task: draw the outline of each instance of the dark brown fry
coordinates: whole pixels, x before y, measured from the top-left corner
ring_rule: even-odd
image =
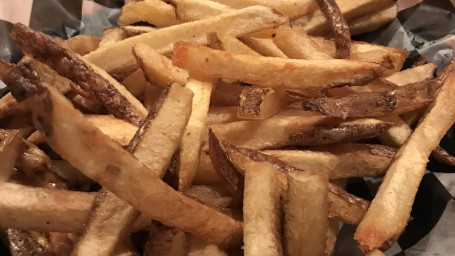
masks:
[[[335,0],[316,0],[321,9],[328,21],[330,27],[333,33],[335,38],[336,54],[336,58],[345,59],[350,59],[350,50],[351,42],[350,33],[348,25]]]
[[[439,162],[443,164],[455,166],[455,157],[453,156],[444,149],[442,147],[438,146],[433,150],[431,156]]]

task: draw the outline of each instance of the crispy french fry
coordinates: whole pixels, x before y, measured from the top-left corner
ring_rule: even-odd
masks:
[[[128,121],[134,124],[138,125],[142,119],[146,116],[147,112],[140,102],[133,96],[121,85],[117,82],[104,71],[84,61],[66,49],[58,45],[42,33],[37,32],[22,24],[16,23],[13,29],[11,36],[25,53],[33,55],[36,59],[52,66],[61,75],[70,79],[92,95],[105,105],[115,116]]]
[[[392,127],[382,134],[378,136],[378,138],[382,144],[394,147],[399,147],[404,144],[412,132],[411,127],[407,124],[398,116],[393,115],[389,116],[380,117],[381,120],[393,123]]]
[[[158,27],[165,27],[177,24],[178,22],[176,17],[175,8],[171,5],[159,0],[143,0],[141,1],[131,1],[123,6],[121,9],[118,21],[118,24],[124,26],[143,21],[154,25]]]
[[[70,38],[64,41],[64,46],[66,47],[73,52],[82,55],[88,54],[88,53],[97,49],[101,42],[100,38],[89,35],[77,35],[75,36]]]
[[[323,49],[311,40],[304,29],[298,26],[292,27],[282,26],[277,29],[276,36],[272,41],[289,57],[295,59],[312,59],[316,60],[333,59],[333,57],[325,52]]]
[[[375,137],[391,127],[392,123],[371,119],[361,119],[342,123],[338,120],[317,116],[292,116],[290,117],[279,117],[258,121],[241,121],[215,125],[211,126],[213,130],[221,140],[225,140],[240,147],[244,147],[258,150],[278,148],[285,146],[313,146],[327,144],[346,142],[350,142],[362,139]]]
[[[283,251],[281,239],[281,220],[280,203],[281,185],[277,179],[275,170],[271,165],[267,168],[246,170],[245,175],[244,201],[243,208],[244,232],[244,243],[243,247],[245,256],[262,255],[269,255],[277,256],[282,255]]]
[[[262,153],[277,158],[288,164],[297,168],[310,170],[316,172],[320,172],[328,174],[331,179],[337,179],[353,177],[376,176],[384,174],[396,152],[396,149],[386,146],[370,144],[339,144],[335,146],[325,146],[310,148],[312,150],[267,150]]]
[[[104,47],[109,46],[117,42],[125,39],[129,37],[127,31],[125,30],[121,27],[111,27],[113,28],[108,28],[103,31],[103,35],[99,44],[100,48]]]
[[[25,135],[23,130],[17,130],[19,129],[12,130],[8,130],[0,129],[0,183],[6,182],[10,177],[14,170],[16,159],[21,155],[24,148],[22,141],[22,137]]]
[[[179,179],[179,183],[178,187],[179,191],[183,191],[190,186],[196,173],[200,156],[200,150],[202,146],[202,138],[206,123],[208,110],[209,110],[210,98],[213,85],[213,81],[207,80],[206,81],[190,79],[186,84],[186,88],[190,89],[194,95],[192,103],[192,111],[186,127],[179,145],[179,163],[177,169]]]
[[[398,4],[394,3],[382,9],[369,14],[363,17],[358,18],[349,22],[349,29],[352,35],[356,35],[364,33],[373,31],[390,22],[397,16],[397,5]]]
[[[324,255],[326,247],[327,234],[329,228],[328,211],[329,213],[328,194],[328,188],[329,180],[327,175],[323,173],[301,172],[288,172],[286,198],[284,208],[284,245],[288,255]]]
[[[256,56],[260,56],[260,54],[256,52],[248,46],[234,36],[228,35],[221,33],[216,33],[218,34],[214,34],[218,39],[220,42],[221,48],[222,50],[236,54],[244,54]]]
[[[246,55],[238,55],[208,48],[204,46],[200,46],[187,42],[177,42],[174,47],[174,54],[173,61],[174,65],[188,70],[191,74],[198,75],[235,80],[266,87],[278,87],[290,89],[322,89],[340,85],[364,83],[378,76],[384,69],[379,64],[348,60],[293,60],[277,58]]]
[[[453,101],[455,94],[455,77],[453,74],[453,70],[449,70],[445,81],[425,115],[418,125],[414,132],[406,142],[400,149],[389,168],[383,181],[367,213],[359,225],[355,234],[355,238],[359,243],[362,250],[370,251],[380,247],[385,242],[393,237],[398,236],[404,229],[409,219],[412,205],[420,182],[423,176],[430,153],[438,144],[440,140],[446,132],[455,121],[455,101]]]
[[[208,243],[205,241],[195,236],[191,235],[190,235],[188,239],[188,252],[187,256],[228,256],[228,254],[221,248],[216,245]]]
[[[213,0],[215,1],[238,9],[256,5],[266,6],[274,9],[286,16],[290,18],[290,19],[305,15],[310,13],[318,8],[314,1],[304,0],[291,1],[283,0]]]
[[[207,115],[206,126],[209,126],[215,124],[219,124],[231,122],[239,120],[237,116],[237,110],[238,108],[234,106],[229,106],[225,107],[211,107],[209,110]]]
[[[223,4],[218,3],[214,1],[206,0],[171,0],[175,7],[175,9],[178,19],[186,22],[199,20],[226,13],[230,11],[234,11],[235,9]]]
[[[281,51],[273,41],[273,40],[266,38],[260,38],[249,36],[245,36],[240,38],[240,40],[252,49],[262,55],[265,56],[273,57],[288,58],[288,56]]]
[[[170,228],[157,223],[152,226],[149,237],[144,250],[144,256],[153,256],[157,255],[168,256],[186,256],[188,250],[187,239],[185,233],[179,230],[174,228]]]
[[[335,3],[337,3],[346,21],[350,22],[350,21],[361,17],[390,5],[394,3],[394,1],[390,0],[383,1],[379,0],[361,0],[357,1],[343,0],[339,0]],[[294,20],[292,22],[293,25],[301,25],[309,34],[316,35],[323,35],[329,32],[330,28],[326,18],[321,10],[317,10],[309,15],[304,16]]]
[[[173,226],[183,231],[191,232],[215,243],[226,245],[234,245],[240,242],[242,230],[242,223],[182,195],[174,190],[162,181],[149,169],[124,150],[117,144],[104,135],[87,121],[71,105],[65,98],[57,93],[52,87],[42,94],[35,96],[36,101],[34,111],[36,115],[35,121],[51,147],[74,166],[87,176],[97,181],[107,189],[139,210],[145,215],[166,225]],[[169,204],[167,200],[172,200],[174,204]],[[72,136],[67,135],[70,128]],[[87,159],[94,159],[88,162]]]
[[[171,52],[175,42],[182,40],[203,43],[207,43],[207,38],[206,34],[210,32],[221,32],[235,36],[241,36],[246,34],[275,26],[286,22],[286,19],[275,13],[269,8],[255,6],[198,21],[191,22],[158,30],[130,38],[117,43],[109,47],[102,48],[92,52],[85,56],[85,59],[111,73],[120,70],[129,69],[136,66],[136,62],[132,53],[133,46],[139,43],[144,43],[163,54]]]
[[[237,116],[242,119],[265,119],[271,117],[285,108],[287,104],[286,94],[284,90],[269,88],[245,87],[240,95],[239,100],[239,105],[237,113]]]
[[[188,72],[186,70],[176,67],[172,63],[172,61],[152,48],[144,44],[138,44],[133,47],[133,52],[140,66],[148,81],[157,86],[164,88],[171,83],[175,82],[184,85],[186,84],[189,76]]]

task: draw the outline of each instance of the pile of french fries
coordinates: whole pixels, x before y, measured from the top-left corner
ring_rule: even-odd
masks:
[[[454,164],[454,158],[437,144],[455,121],[455,62],[450,63],[439,76],[433,77],[436,65],[416,63],[414,67],[400,71],[408,54],[405,50],[352,41],[350,36],[374,30],[396,17],[397,9],[395,1],[373,0],[294,0],[143,0],[130,2],[122,8],[117,27],[105,29],[102,39],[82,34],[69,39],[51,38],[20,23],[14,25],[11,37],[26,56],[17,65],[0,61],[0,76],[11,92],[0,99],[0,237],[14,255],[183,255],[333,255],[340,222],[358,226],[354,237],[365,255],[380,255],[396,241],[410,219],[411,208],[430,155],[445,163]],[[372,203],[344,190],[348,177],[382,177],[383,181]],[[154,26],[137,26],[140,21]]]

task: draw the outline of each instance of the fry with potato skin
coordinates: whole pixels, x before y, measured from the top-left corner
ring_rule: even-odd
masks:
[[[217,78],[221,78],[235,80],[264,87],[279,87],[289,89],[306,89],[317,90],[351,84],[362,84],[367,82],[378,76],[384,71],[384,67],[378,64],[351,60],[296,60],[257,56],[234,54],[217,50],[187,42],[179,42],[174,45],[174,52],[173,61],[174,65],[186,69],[193,75],[202,75]]]
[[[213,242],[227,246],[239,244],[241,238],[242,228],[241,222],[236,221],[231,218],[182,195],[174,190],[166,184],[148,168],[139,162],[131,155],[85,120],[81,114],[73,108],[69,102],[51,88],[46,92],[35,97],[36,101],[34,111],[36,116],[35,122],[52,148],[87,176],[97,181],[107,189],[139,210],[145,215],[166,225],[175,227],[187,232],[191,232]],[[67,129],[71,129],[73,136],[67,136]],[[194,220],[195,216],[203,216],[203,219]],[[174,204],[169,204],[167,200],[173,200]],[[95,159],[89,162],[85,159]]]
[[[270,117],[279,112],[286,107],[287,103],[286,94],[284,90],[269,88],[245,87],[242,92],[239,98],[239,105],[238,109],[237,116],[242,119],[266,119]]]
[[[452,69],[438,79],[440,80],[446,77],[445,81],[425,115],[421,120],[413,133],[396,155],[386,174],[386,175],[367,213],[357,229],[354,237],[359,243],[362,250],[367,251],[371,251],[380,247],[383,243],[392,238],[399,235],[404,229],[409,219],[412,205],[420,182],[424,174],[427,162],[432,150],[436,147],[443,136],[455,121],[455,76]]]

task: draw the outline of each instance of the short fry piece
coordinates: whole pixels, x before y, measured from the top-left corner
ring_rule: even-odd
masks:
[[[385,242],[390,239],[399,235],[404,229],[409,219],[412,205],[420,182],[423,176],[428,158],[431,152],[438,144],[441,138],[455,121],[455,76],[451,71],[444,83],[426,114],[420,122],[414,132],[407,141],[400,149],[389,168],[376,196],[363,220],[359,225],[355,234],[355,238],[359,243],[362,250],[369,251],[379,248]]]
[[[256,56],[232,54],[187,42],[177,42],[174,47],[174,52],[173,63],[177,66],[186,69],[191,73],[195,75],[202,75],[216,78],[219,77],[226,79],[235,80],[266,87],[278,87],[292,89],[320,89],[349,84],[360,84],[368,81],[378,76],[385,69],[378,64],[348,60],[295,60]]]
[[[328,203],[328,176],[322,173],[302,172],[290,172],[288,175],[286,199],[284,209],[284,228],[285,248],[288,255],[323,255],[325,251],[328,230],[329,226],[328,215],[329,204]]]
[[[279,112],[286,107],[287,102],[286,95],[285,91],[279,89],[250,87],[245,87],[242,92],[239,98],[239,105],[238,109],[237,116],[242,119],[265,119],[270,117]]]
[[[243,211],[244,227],[244,256],[264,255],[277,256],[282,255],[281,232],[281,217],[280,210],[281,206],[280,201],[281,186],[277,179],[275,169],[271,166],[268,168],[263,168],[245,171],[245,183]]]
[[[174,7],[160,0],[143,0],[141,1],[131,1],[123,6],[121,9],[118,21],[118,25],[124,26],[132,24],[138,22],[147,22],[154,25],[158,27],[164,27],[174,25],[178,23]]]

